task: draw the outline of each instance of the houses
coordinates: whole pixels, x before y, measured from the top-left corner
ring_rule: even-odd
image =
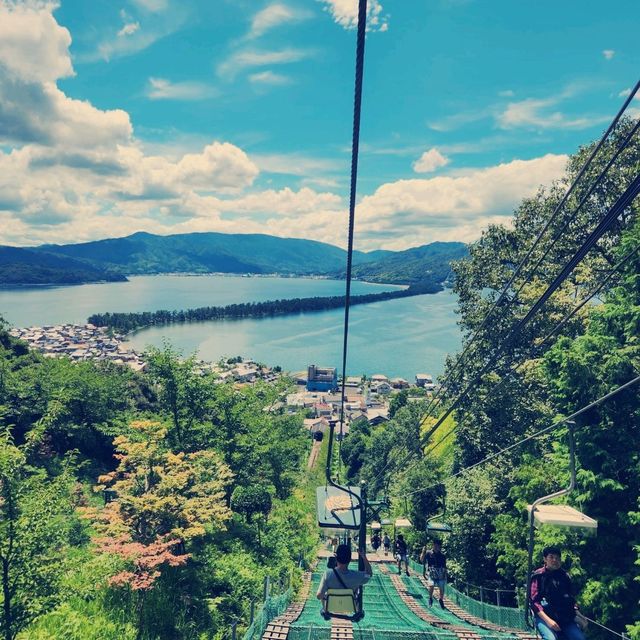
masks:
[[[424,388],[431,391],[434,387],[433,379],[431,375],[426,373],[418,373],[415,377],[416,382],[416,386]]]
[[[64,324],[60,325],[46,325],[42,327],[16,328],[9,331],[13,336],[28,343],[30,347],[40,351],[45,357],[60,357],[65,356],[74,361],[99,360],[126,365],[137,371],[144,370],[146,364],[138,353],[124,345],[122,336],[111,334],[107,328],[95,326],[91,324],[79,325]]]

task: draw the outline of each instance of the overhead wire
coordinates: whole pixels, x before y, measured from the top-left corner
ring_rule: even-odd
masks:
[[[358,163],[363,81],[367,4],[367,0],[359,0],[358,26],[356,46],[356,54],[352,143],[348,231],[348,240],[345,297],[345,305],[343,339],[341,396],[340,411],[340,440],[338,454],[338,464],[341,465],[341,451],[344,434],[345,394],[348,343],[350,300],[351,292],[354,230]]]
[[[609,210],[604,217],[583,243],[545,291],[532,306],[524,317],[511,327],[506,336],[489,357],[474,378],[430,427],[428,433],[421,439],[426,442],[447,418],[460,404],[468,394],[473,386],[498,362],[502,359],[505,350],[511,345],[515,338],[529,322],[596,243],[611,227],[622,211],[630,205],[640,191],[640,176],[637,176]],[[389,461],[374,478],[375,483],[389,466]],[[412,454],[404,460],[405,464],[413,455]]]
[[[634,87],[604,134],[583,165],[578,174],[525,255],[484,318],[480,326],[473,335],[442,384],[425,409],[425,417],[429,417],[437,404],[440,397],[451,383],[449,379],[453,377],[454,373],[462,364],[472,345],[477,339],[494,311],[503,302],[507,292],[519,274],[555,218],[569,197],[610,134],[613,130],[626,110],[629,104],[640,88],[640,79]],[[636,124],[596,179],[568,220],[570,222],[594,191],[597,186],[602,180],[622,151],[627,147],[640,125],[640,119]],[[535,267],[519,288],[518,294],[526,284],[549,253],[550,249],[569,225],[565,223],[560,234],[556,234],[551,245],[545,252],[542,260],[538,260]],[[438,420],[423,438],[426,442],[442,423]],[[392,460],[388,460],[372,481],[376,482],[389,467]],[[462,370],[455,377],[455,381],[459,380]]]
[[[473,387],[503,355],[506,348],[510,347],[516,337],[574,269],[596,243],[609,229],[623,210],[629,206],[640,191],[640,174],[631,183],[580,247],[549,286],[532,306],[524,317],[516,323],[491,357],[480,370],[473,379],[444,412],[430,429],[432,434],[456,408],[457,408]]]
[[[559,322],[554,327],[536,346],[537,350],[544,344],[578,312],[582,308],[591,300],[598,295],[615,274],[619,274],[622,267],[640,251],[640,244],[633,249],[625,254],[607,273],[605,279],[585,298],[575,307]],[[458,427],[458,423],[437,441],[429,446],[429,447],[424,453],[425,456],[436,449],[440,444],[454,433]],[[524,362],[521,362],[506,373],[495,387],[490,391],[494,395],[500,387],[505,383],[508,375],[515,373],[523,366]]]
[[[492,454],[473,464],[467,466],[452,474],[446,477],[449,479],[456,477],[490,461],[511,450],[527,442],[537,438],[549,432],[554,430],[561,425],[576,418],[586,412],[598,406],[619,393],[639,383],[640,381],[640,374],[634,378],[568,416],[530,435],[525,437],[510,445]],[[442,484],[442,482],[438,482],[404,494],[408,497],[436,487]]]
[[[458,358],[448,377],[461,366],[471,347],[477,339],[489,320],[496,308],[502,304],[510,288],[559,213],[596,156],[613,130],[617,125],[627,108],[640,88],[640,79],[626,98],[613,120],[592,151],[563,197],[556,206],[545,224],[507,282],[503,287],[497,299],[493,303],[480,325],[476,330]],[[447,377],[443,383],[427,409],[436,401],[443,389],[447,388]],[[629,144],[627,139],[622,148]],[[635,128],[628,138],[635,133]]]

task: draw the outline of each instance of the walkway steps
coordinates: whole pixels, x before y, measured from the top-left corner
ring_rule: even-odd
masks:
[[[486,630],[495,631],[512,635],[517,637],[521,640],[536,640],[535,636],[527,633],[521,630],[502,626],[495,624],[469,613],[450,599],[445,596],[444,601],[447,609],[463,621],[474,625]],[[429,588],[428,581],[422,576],[418,576],[419,581],[425,588]]]
[[[353,626],[350,620],[332,619],[330,640],[353,640]]]
[[[304,607],[309,594],[311,583],[312,574],[308,572],[303,575],[303,584],[296,601],[291,604],[282,615],[276,618],[268,624],[262,636],[262,640],[285,640],[288,636],[291,624],[298,619]]]

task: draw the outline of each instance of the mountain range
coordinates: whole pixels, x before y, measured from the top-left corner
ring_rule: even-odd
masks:
[[[339,278],[345,276],[346,251],[333,245],[311,240],[283,238],[262,234],[193,233],[163,236],[140,232],[127,237],[64,245],[51,244],[28,248],[0,247],[0,285],[43,284],[49,276],[51,284],[122,280],[125,276],[174,272],[203,273],[233,273],[307,275],[320,275]],[[353,277],[369,281],[399,284],[417,284],[425,280],[432,284],[444,282],[450,274],[449,262],[467,255],[467,245],[457,242],[437,242],[399,252],[380,250],[364,253],[356,250],[353,255]]]

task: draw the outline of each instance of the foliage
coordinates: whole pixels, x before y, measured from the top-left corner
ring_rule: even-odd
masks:
[[[0,543],[1,587],[0,602],[2,606],[1,624],[4,640],[13,640],[22,628],[56,602],[57,563],[63,555],[71,522],[68,516],[71,505],[70,492],[71,475],[67,468],[55,478],[49,478],[46,472],[29,466],[24,452],[14,445],[6,430],[0,433]]]
[[[220,307],[214,306],[183,310],[159,310],[154,312],[120,313],[109,312],[91,315],[87,321],[97,326],[106,326],[125,332],[129,332],[141,327],[166,325],[174,323],[197,322],[230,318],[268,317],[278,315],[295,314],[322,311],[344,307],[345,301],[344,296],[328,296],[324,297],[296,298],[259,302],[238,303]],[[355,295],[350,297],[351,306],[438,292],[442,289],[440,284],[426,280],[406,288],[376,293]]]

